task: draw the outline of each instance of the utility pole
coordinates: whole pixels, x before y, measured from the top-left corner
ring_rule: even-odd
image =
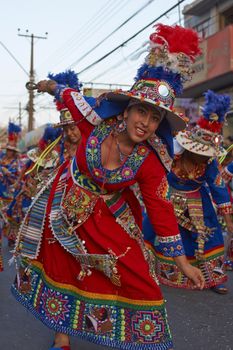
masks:
[[[44,37],[40,36],[36,36],[33,34],[20,34],[20,29],[18,29],[18,36],[26,37],[31,39],[31,49],[30,62],[30,66],[29,79],[30,83],[34,83],[35,82],[34,67],[34,39],[47,39],[48,32],[45,33],[46,36]],[[29,100],[27,108],[28,112],[28,131],[29,131],[33,130],[34,126],[34,116],[33,118],[34,110],[34,90],[29,90]],[[26,30],[26,33],[28,33],[28,30]]]
[[[21,102],[19,102],[19,118],[18,116],[19,122],[19,126],[22,127],[22,113]]]

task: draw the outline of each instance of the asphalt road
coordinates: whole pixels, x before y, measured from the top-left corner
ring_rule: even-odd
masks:
[[[233,349],[233,272],[229,272],[229,294],[225,295],[218,295],[211,291],[194,291],[180,290],[166,287],[162,287],[165,298],[167,301],[167,308],[170,325],[174,340],[175,350],[229,350]],[[53,338],[53,332],[47,328],[15,300],[10,293],[10,287],[15,275],[15,271],[13,266],[9,267],[7,263],[10,257],[8,248],[5,244],[4,251],[5,270],[0,275],[0,350],[48,350]],[[71,338],[72,350],[98,350],[107,348]]]

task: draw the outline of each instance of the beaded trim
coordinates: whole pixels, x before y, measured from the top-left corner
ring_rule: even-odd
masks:
[[[170,257],[174,257],[178,256],[185,255],[185,252],[183,246],[182,239],[179,233],[177,235],[166,237],[162,237],[160,236],[156,237],[156,241],[159,243],[156,245],[156,249],[163,253],[164,256]]]
[[[40,190],[32,201],[24,218],[20,226],[16,241],[15,248],[13,252],[15,256],[19,255],[33,259],[37,258],[38,254],[39,254],[43,230],[45,222],[46,212],[46,208],[50,192],[51,185],[57,173],[57,170],[51,177],[45,185]]]
[[[233,212],[232,204],[231,202],[227,202],[227,203],[218,204],[217,206],[218,210],[218,214],[221,215],[228,214],[232,214]]]
[[[150,152],[150,150],[142,143],[140,143],[135,146],[133,151],[128,157],[122,166],[117,169],[110,170],[103,168],[101,160],[101,145],[104,140],[109,134],[112,130],[116,122],[115,119],[111,118],[106,121],[104,121],[98,126],[94,129],[88,139],[86,150],[86,157],[89,171],[96,180],[103,181],[106,177],[109,183],[113,184],[116,183],[125,182],[134,179],[136,173],[143,162]]]
[[[172,164],[173,160],[170,156],[168,152],[167,148],[163,143],[161,139],[156,135],[155,135],[148,140],[147,141],[155,151],[158,155],[162,163],[167,170],[170,171],[171,169]]]
[[[32,266],[30,276],[32,283],[32,288],[24,293],[20,292],[16,285],[13,285],[11,290],[15,298],[24,306],[36,317],[48,327],[56,332],[64,333],[73,336],[110,348],[116,348],[124,350],[169,350],[173,349],[170,331],[168,326],[165,306],[163,300],[148,301],[145,306],[145,300],[137,300],[125,298],[121,298],[118,294],[112,295],[89,293],[80,289],[70,290],[69,286],[55,282],[45,275],[40,267]]]
[[[223,179],[225,182],[226,183],[230,182],[232,180],[233,176],[233,175],[227,168],[226,166],[221,173],[221,175]]]

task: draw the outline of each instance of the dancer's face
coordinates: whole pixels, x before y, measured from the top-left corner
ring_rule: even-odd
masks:
[[[133,142],[138,143],[146,140],[154,134],[158,127],[162,119],[162,116],[159,110],[154,108],[147,104],[143,103],[139,103],[131,106],[131,107],[125,110],[124,115],[127,127],[126,128],[128,136]]]
[[[80,140],[81,138],[81,134],[79,129],[75,124],[72,124],[64,126],[64,132],[69,142],[73,144],[77,144]]]

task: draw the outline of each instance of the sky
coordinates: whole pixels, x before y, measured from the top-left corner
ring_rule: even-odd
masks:
[[[156,22],[158,17],[177,4],[178,0],[91,0],[87,1],[77,0],[42,0],[38,1],[32,0],[11,0],[5,1],[1,0],[0,29],[0,75],[1,79],[0,90],[0,127],[6,126],[10,119],[18,123],[19,107],[21,103],[22,126],[27,127],[28,115],[25,109],[28,101],[28,94],[25,85],[28,80],[28,74],[30,66],[30,47],[31,39],[19,35],[31,35],[43,37],[47,39],[35,39],[34,48],[34,68],[36,81],[46,79],[49,72],[56,74],[65,70],[71,69],[80,74],[78,75],[80,82],[88,82],[110,84],[113,89],[118,88],[117,84],[121,84],[123,88],[128,89],[132,84],[138,68],[146,54],[136,55],[138,51],[148,39],[153,30],[153,23],[175,24],[182,20],[182,10],[185,5],[189,4],[192,0],[185,0],[180,6],[175,8]],[[50,95],[36,93],[34,101],[35,105],[35,128],[44,124],[58,122],[59,114]],[[148,25],[148,27],[122,47],[91,68],[86,69],[95,62],[130,38]],[[109,88],[109,85],[92,85],[96,88]],[[121,28],[112,34],[121,24]],[[102,40],[104,42],[95,48]],[[84,87],[91,86],[84,83]],[[127,21],[132,15],[132,19]]]

